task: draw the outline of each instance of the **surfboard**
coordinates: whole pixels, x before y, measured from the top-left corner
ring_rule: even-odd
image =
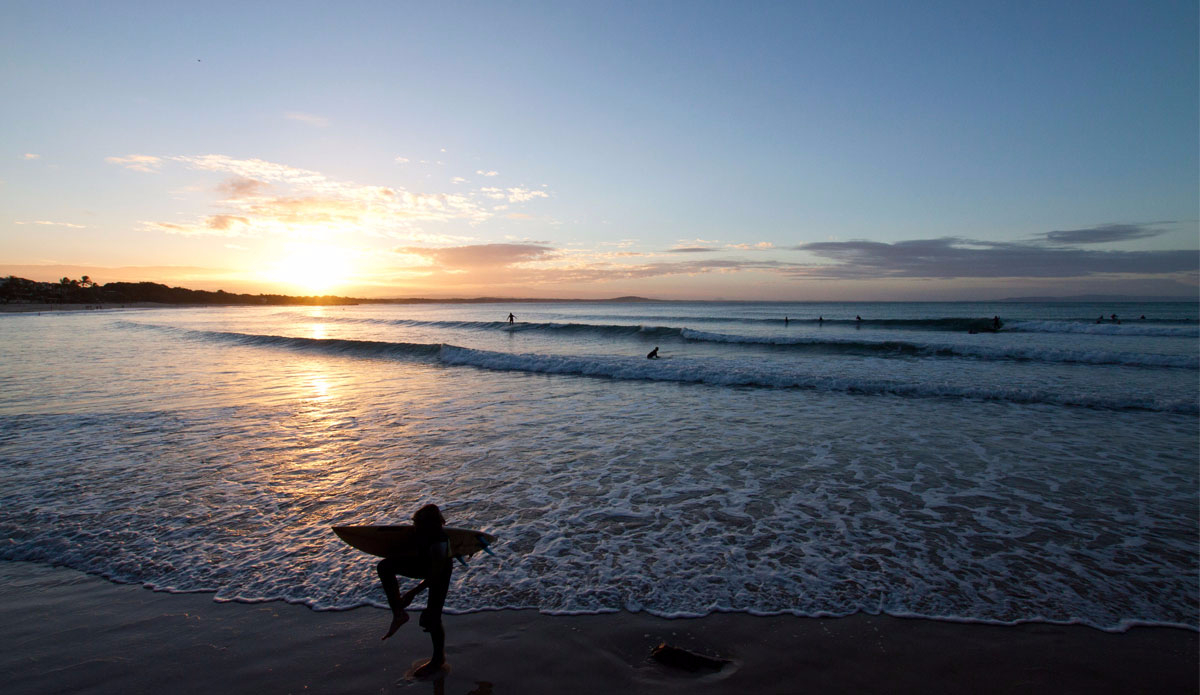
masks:
[[[335,534],[349,545],[363,552],[380,557],[416,557],[419,551],[415,527],[408,525],[362,525],[360,526],[335,526],[331,527]],[[470,556],[482,550],[490,554],[489,546],[496,541],[496,536],[477,530],[450,528],[442,528],[449,540],[451,556],[460,559]]]

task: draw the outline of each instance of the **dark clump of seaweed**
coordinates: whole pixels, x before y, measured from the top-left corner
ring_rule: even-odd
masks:
[[[719,671],[731,662],[729,660],[703,655],[662,642],[652,650],[651,658],[663,665],[692,672],[707,671]]]

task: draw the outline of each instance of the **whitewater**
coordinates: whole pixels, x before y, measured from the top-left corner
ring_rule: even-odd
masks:
[[[496,557],[476,557],[455,572],[450,612],[527,607],[551,614],[638,611],[676,618],[725,611],[823,616],[863,612],[963,621],[1080,623],[1111,631],[1142,624],[1198,627],[1200,403],[1200,323],[1196,304],[565,302],[168,309],[2,315],[0,323],[0,558],[65,566],[166,591],[213,591],[220,601],[287,600],[326,610],[383,604],[371,561],[334,538],[330,525],[403,521],[423,502],[438,502],[451,524],[497,534]]]

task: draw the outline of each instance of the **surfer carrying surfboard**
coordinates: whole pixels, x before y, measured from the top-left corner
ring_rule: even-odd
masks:
[[[437,505],[429,504],[419,509],[412,517],[416,537],[415,554],[386,557],[378,563],[377,570],[393,615],[389,629],[382,639],[389,639],[409,618],[406,608],[422,590],[429,589],[427,606],[421,613],[419,625],[430,634],[433,645],[433,656],[416,670],[413,675],[424,676],[436,672],[444,663],[445,632],[442,623],[442,612],[453,568],[450,552],[450,541],[443,528],[445,522]],[[397,574],[422,579],[417,586],[400,595]]]

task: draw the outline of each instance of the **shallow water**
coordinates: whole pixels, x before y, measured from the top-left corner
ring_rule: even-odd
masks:
[[[1198,336],[1194,303],[1117,307],[1150,318],[1095,325],[1101,307],[1087,305],[571,303],[192,309],[0,316],[0,534],[0,558],[59,564],[173,591],[212,590],[227,600],[287,599],[324,609],[383,603],[369,559],[339,542],[327,528],[337,523],[403,522],[422,502],[437,501],[452,525],[487,529],[500,537],[495,557],[476,557],[455,572],[450,610],[529,607],[553,613],[641,610],[669,616],[725,611],[827,615],[862,611],[993,622],[1050,620],[1117,629],[1137,623],[1197,626]],[[1000,333],[967,331],[988,327],[998,311],[1005,322]],[[644,358],[657,345],[664,360]]]

